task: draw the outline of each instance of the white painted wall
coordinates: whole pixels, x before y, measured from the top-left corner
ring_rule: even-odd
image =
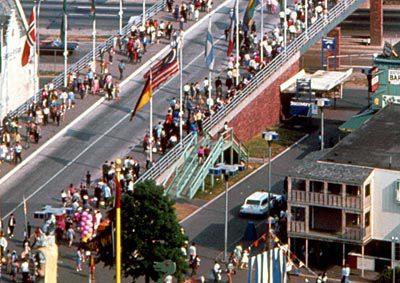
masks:
[[[371,188],[372,200],[372,239],[391,241],[391,236],[396,236],[400,238],[400,203],[396,203],[396,182],[400,177],[400,172],[380,169],[375,169],[373,173],[373,183]]]
[[[33,73],[34,69],[32,63],[28,63],[26,66],[22,67],[21,62],[22,53],[25,42],[26,36],[21,37],[21,32],[16,17],[15,11],[12,11],[9,23],[5,32],[5,46],[2,47],[2,71],[0,75],[0,119],[2,119],[8,112],[13,110],[22,104],[33,95]]]

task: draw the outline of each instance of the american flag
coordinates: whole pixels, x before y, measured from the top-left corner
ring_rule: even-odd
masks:
[[[177,52],[177,48],[173,48],[166,56],[155,64],[152,68],[152,88],[153,92],[156,89],[166,81],[173,76],[179,71],[179,66]],[[150,75],[150,70],[143,77],[147,80]]]

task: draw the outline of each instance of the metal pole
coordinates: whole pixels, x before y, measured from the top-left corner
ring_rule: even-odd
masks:
[[[271,271],[272,264],[270,254],[271,256],[271,220],[270,218],[271,214],[270,209],[271,209],[270,205],[271,197],[271,141],[268,141],[268,238],[267,236],[268,242],[268,273]],[[270,276],[269,274],[268,275],[268,283],[271,283]]]
[[[117,167],[116,172],[117,183],[116,184],[116,200],[115,204],[116,208],[116,283],[120,283],[121,281],[121,206],[120,201],[121,195],[120,182],[121,160],[117,158],[116,163]]]
[[[142,26],[145,27],[146,15],[146,0],[143,0],[142,13]]]
[[[263,62],[263,37],[264,33],[263,28],[263,14],[264,4],[264,0],[261,0],[261,25],[260,30],[261,34],[260,39],[261,45],[260,43],[261,49],[260,47],[261,62]]]
[[[179,53],[179,59],[180,69],[179,67],[180,73],[180,99],[179,116],[180,116],[179,120],[180,126],[179,124],[180,142],[182,145],[183,137],[183,120],[182,122],[183,114],[183,39],[183,33],[181,33],[180,38],[181,38],[180,42]]]
[[[149,153],[150,161],[150,168],[152,165],[153,160],[152,157],[152,150],[153,132],[153,116],[152,118],[153,111],[153,107],[152,96],[151,94],[150,101],[150,132],[149,136],[150,136],[149,140],[150,148],[150,155]],[[152,75],[151,66],[150,69],[150,79],[152,82]]]
[[[93,26],[92,43],[92,54],[93,68],[94,70],[92,71],[96,72],[96,50],[95,52],[96,46],[96,23],[95,12],[94,10],[93,21]],[[97,0],[93,0],[95,4],[96,1]]]
[[[64,27],[63,25],[64,33],[64,40],[63,38],[64,44],[64,86],[66,89],[67,85],[67,70],[68,58],[67,41],[67,30],[68,24],[67,20],[67,15],[68,14],[64,13]]]
[[[391,252],[391,265],[393,274],[392,277],[393,283],[395,283],[396,282],[395,277],[396,276],[395,271],[395,258],[396,260],[395,253],[395,249],[396,241],[399,239],[396,237],[392,237]]]
[[[287,43],[287,17],[286,13],[287,7],[287,0],[284,0],[284,48],[286,53]]]
[[[236,5],[235,10],[236,16],[235,14],[236,20],[236,64],[237,76],[235,79],[235,85],[237,86],[239,83],[239,48],[240,50],[239,41],[239,1],[237,0],[235,2]]]
[[[120,35],[122,35],[122,31],[123,19],[123,0],[120,0],[119,5],[120,3],[119,8],[119,18],[120,16],[119,25]]]
[[[229,177],[227,173],[225,173],[225,213],[225,223],[224,242],[224,261],[227,262],[228,262],[227,254],[228,238],[228,184]]]
[[[209,100],[208,106],[210,114],[211,116],[211,75],[212,77],[211,69],[209,69],[208,82],[208,102]],[[209,16],[208,29],[208,30],[211,34],[211,16]]]
[[[324,107],[321,107],[321,150],[324,150]]]
[[[308,0],[305,0],[305,30],[307,36],[308,34]]]

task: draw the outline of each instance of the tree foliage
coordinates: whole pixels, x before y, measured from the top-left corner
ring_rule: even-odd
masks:
[[[163,261],[169,259],[176,263],[176,272],[174,276],[180,280],[188,267],[185,258],[180,249],[185,243],[186,238],[183,234],[175,213],[174,201],[165,196],[162,187],[156,185],[154,181],[146,181],[137,185],[133,193],[121,195],[122,246],[122,269],[124,277],[131,277],[134,279],[140,277],[145,276],[147,282],[151,279],[155,281],[161,276],[153,268],[153,263]],[[112,246],[107,249],[103,249],[99,251],[99,260],[109,266],[113,266],[115,261],[112,255]]]

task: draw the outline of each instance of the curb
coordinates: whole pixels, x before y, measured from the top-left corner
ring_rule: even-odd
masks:
[[[200,207],[180,221],[178,223],[182,224],[190,218],[211,204],[217,200],[225,194],[225,192],[226,191],[222,192],[217,196]],[[311,135],[307,134],[301,138],[294,143],[283,151],[271,159],[271,163],[284,154],[296,146]],[[232,186],[228,188],[228,192],[230,191],[240,184],[259,171],[269,164],[270,163],[266,162],[254,171],[240,180]]]
[[[16,171],[17,171],[24,166],[32,159],[35,157],[49,145],[62,135],[73,126],[81,120],[104,101],[106,97],[103,97],[97,101],[91,106],[82,113],[70,123],[61,130],[42,145],[31,154],[19,164],[13,168],[13,169],[0,179],[0,185],[6,181],[10,176],[14,175]]]
[[[105,100],[105,96],[100,99],[82,113],[69,124],[66,126],[59,132],[52,137],[46,142],[37,149],[19,164],[13,168],[13,169],[0,179],[0,185],[6,181],[10,177],[23,167],[31,160],[35,157],[49,145],[61,136],[78,122],[84,118],[92,111],[100,105]],[[165,53],[170,50],[170,46],[168,45],[155,54],[153,57],[123,80],[120,84],[121,88],[125,85],[134,77],[141,72],[153,62]],[[208,14],[203,17],[196,23],[189,28],[185,33],[187,33],[193,30],[210,16],[214,14],[218,10],[224,6],[232,0],[226,0]]]

